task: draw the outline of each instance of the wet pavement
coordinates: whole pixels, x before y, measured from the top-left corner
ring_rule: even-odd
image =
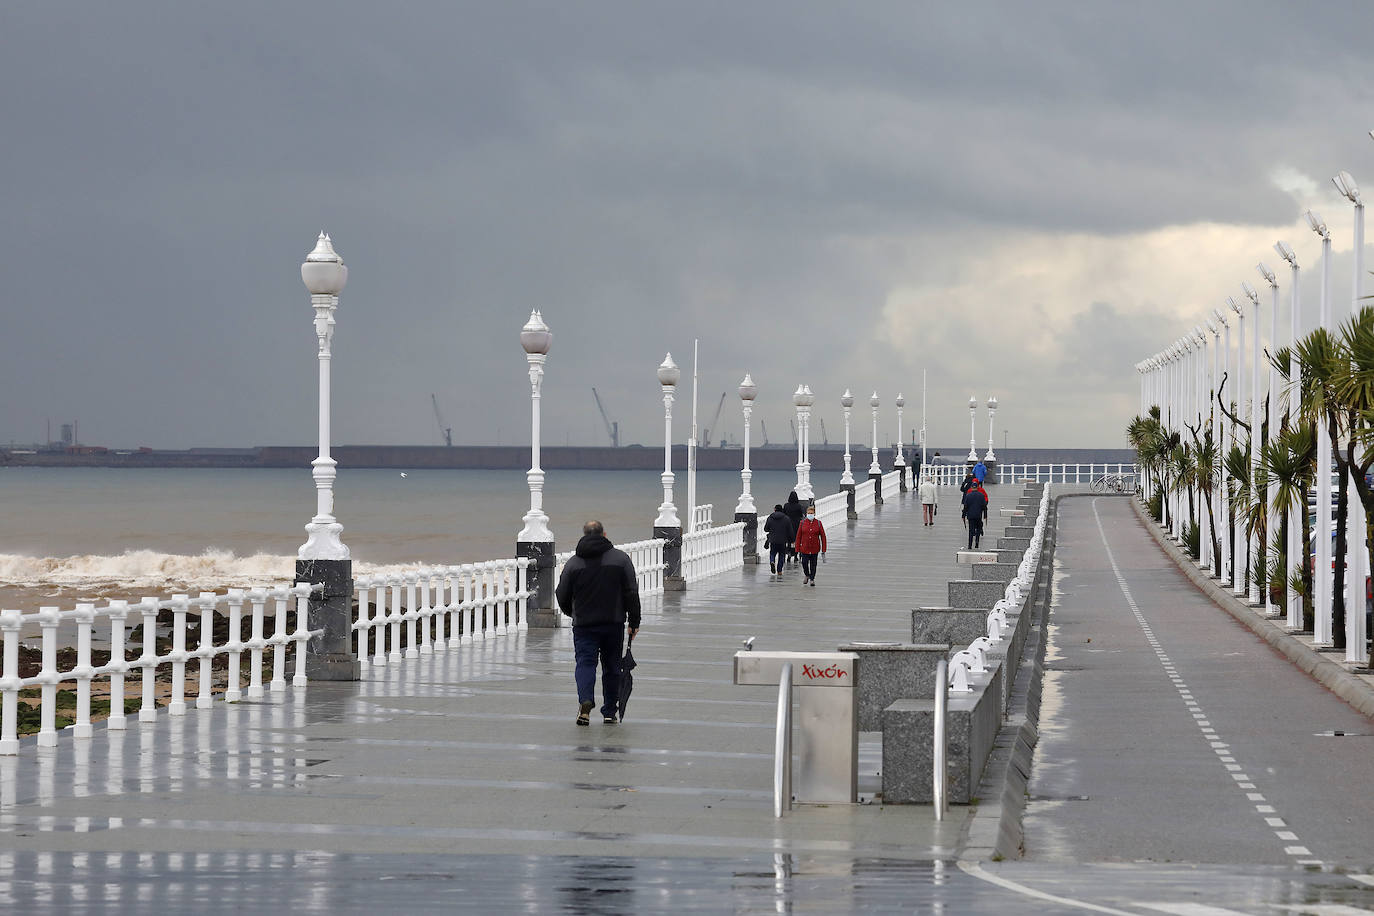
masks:
[[[849,640],[907,640],[911,606],[943,603],[962,533],[949,490],[941,523],[925,529],[909,496],[831,536],[831,552],[814,589],[801,587],[797,571],[771,583],[766,566],[727,573],[691,591],[648,603],[637,647],[636,689],[624,725],[576,727],[570,631],[532,631],[392,665],[356,685],[320,684],[264,702],[224,705],[74,743],[67,735],[51,753],[26,744],[18,758],[0,758],[0,907],[16,912],[325,912],[467,910],[487,912],[1084,912],[1353,912],[1374,900],[1358,856],[1337,856],[1360,826],[1333,835],[1303,821],[1303,838],[1326,869],[1299,866],[1230,778],[1195,723],[1090,543],[1098,535],[1086,499],[1062,503],[1060,627],[1055,634],[1057,707],[1046,695],[1045,778],[1037,771],[1027,829],[1028,862],[959,862],[960,841],[974,808],[957,807],[939,824],[926,806],[801,806],[779,821],[771,815],[772,692],[731,685],[731,658],[745,637],[757,636],[756,649],[830,649]],[[1107,514],[1105,529],[1146,619],[1157,613],[1145,596],[1163,582],[1162,607],[1185,607],[1187,591],[1169,591],[1167,562],[1152,544],[1117,543],[1136,522]],[[1132,682],[1108,693],[1101,682],[1069,681],[1073,620],[1092,613],[1113,615],[1094,646],[1123,649],[1105,658]],[[1150,714],[1101,777],[1072,742],[1101,739],[1101,713],[1071,705],[1085,695]],[[1215,865],[1175,864],[1155,848],[1158,837],[1215,823],[1245,834],[1234,859],[1178,856]],[[1191,669],[1188,681],[1230,743],[1243,748],[1249,776],[1264,765],[1265,720],[1244,727]],[[1282,796],[1285,816],[1297,824],[1332,772],[1360,774],[1358,759],[1314,771],[1312,748],[1274,763],[1311,775],[1304,793]],[[1181,823],[1125,760],[1152,747],[1159,781],[1203,786]],[[878,785],[878,747],[870,738],[861,749],[861,791],[867,800]],[[1297,689],[1271,671],[1257,676],[1274,691]],[[1015,503],[1017,489],[994,490],[993,509]],[[1116,792],[1137,808],[1093,804]],[[1191,655],[1169,646],[1178,673]],[[1314,715],[1282,706],[1272,716]],[[1171,619],[1154,624],[1165,643]],[[1089,801],[1049,801],[1084,793]]]

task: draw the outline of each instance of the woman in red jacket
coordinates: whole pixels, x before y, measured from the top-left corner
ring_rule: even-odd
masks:
[[[826,536],[822,523],[816,518],[814,505],[807,507],[807,513],[801,522],[795,537],[795,548],[800,558],[804,577],[803,585],[810,585],[814,588],[818,554],[826,553],[827,545]]]

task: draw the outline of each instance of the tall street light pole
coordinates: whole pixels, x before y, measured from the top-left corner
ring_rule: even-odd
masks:
[[[1234,389],[1234,381],[1231,377],[1231,341],[1229,320],[1221,309],[1214,309],[1213,317],[1222,327],[1224,336],[1218,377],[1217,390],[1213,396],[1217,402],[1218,413],[1220,470],[1218,523],[1222,555],[1218,577],[1224,585],[1230,583],[1233,563],[1231,538],[1229,476],[1224,461],[1234,437],[1230,419],[1221,410],[1225,406],[1228,393]]]
[[[1247,577],[1247,601],[1253,605],[1259,605],[1261,586],[1266,593],[1268,589],[1259,539],[1259,519],[1267,515],[1266,494],[1261,492],[1258,486],[1260,453],[1264,441],[1260,408],[1260,301],[1258,293],[1250,284],[1242,281],[1242,288],[1253,307],[1252,350],[1250,381],[1251,408],[1250,413],[1251,430],[1250,467],[1250,491],[1259,511],[1248,541],[1249,555],[1254,558],[1252,574]]]
[[[976,397],[971,396],[968,403],[970,414],[970,450],[967,461],[971,463],[976,463],[978,459],[976,447],[975,412],[976,414],[977,401]]]
[[[1332,626],[1334,594],[1332,574],[1333,564],[1331,540],[1334,526],[1331,503],[1332,475],[1332,441],[1327,423],[1318,421],[1317,426],[1317,462],[1316,479],[1318,532],[1315,586],[1314,642],[1318,645],[1330,645],[1333,640]],[[1305,214],[1310,227],[1321,239],[1322,257],[1319,309],[1319,326],[1328,331],[1333,330],[1330,301],[1330,266],[1331,242],[1329,230],[1320,216],[1308,210]]]
[[[1292,353],[1291,346],[1296,344],[1301,334],[1299,279],[1299,266],[1295,252],[1287,243],[1278,240],[1273,248],[1291,268],[1290,310],[1290,356],[1289,367],[1290,383],[1298,383],[1298,364]],[[1306,508],[1295,500],[1288,513],[1288,525],[1285,554],[1288,568],[1284,570],[1285,580],[1301,567],[1303,518]],[[1303,622],[1303,597],[1293,588],[1286,586],[1286,625],[1292,629],[1301,629]],[[1297,395],[1290,389],[1285,392],[1283,426],[1290,429],[1297,406]]]
[[[795,428],[797,459],[795,467],[796,477],[794,488],[800,498],[804,489],[804,459],[802,426],[803,420],[802,415],[805,399],[805,385],[799,384],[792,398],[796,415]]]
[[[301,277],[311,296],[316,336],[319,379],[318,428],[319,452],[311,467],[317,493],[317,513],[305,527],[308,539],[298,550],[295,581],[321,585],[321,589],[310,596],[307,606],[307,627],[320,633],[308,642],[304,680],[293,679],[293,686],[305,686],[305,680],[359,680],[361,666],[351,651],[351,601],[353,589],[350,552],[341,539],[342,526],[333,515],[333,487],[337,466],[330,453],[331,427],[331,376],[332,346],[338,297],[347,282],[348,270],[333,247],[331,238],[321,231],[316,244],[301,266]]]
[[[1364,609],[1365,580],[1369,573],[1369,554],[1366,536],[1367,522],[1365,510],[1352,479],[1348,486],[1347,532],[1346,543],[1347,556],[1345,634],[1345,661],[1367,666],[1368,660],[1366,624]],[[1357,317],[1362,306],[1364,227],[1364,207],[1358,186],[1348,172],[1341,170],[1333,180],[1337,188],[1354,206],[1354,245],[1351,314]]]
[[[1250,559],[1244,526],[1244,509],[1248,484],[1242,484],[1238,479],[1237,486],[1238,509],[1233,520],[1234,557],[1231,587],[1233,595],[1240,596],[1246,593],[1246,582]],[[1237,340],[1236,400],[1234,413],[1237,421],[1236,437],[1239,444],[1241,434],[1239,422],[1245,408],[1245,317],[1243,309],[1234,297],[1228,296],[1225,301],[1236,316]]]
[[[668,353],[656,373],[661,387],[665,414],[665,431],[664,436],[665,462],[664,471],[661,477],[664,494],[664,501],[654,522],[653,537],[664,539],[663,557],[665,578],[664,585],[665,590],[674,591],[685,589],[685,582],[681,574],[681,559],[682,527],[673,502],[673,490],[674,476],[671,465],[672,435],[672,409],[675,389],[680,379],[680,370]]]
[[[1277,317],[1279,302],[1279,288],[1276,274],[1262,261],[1256,265],[1256,269],[1265,280],[1270,290],[1270,358],[1267,373],[1267,395],[1268,431],[1264,439],[1263,448],[1271,448],[1277,440],[1279,417],[1279,410],[1277,402],[1277,371],[1273,364],[1273,354],[1278,350]],[[1267,475],[1265,500],[1266,510],[1266,538],[1269,545],[1273,545],[1281,524],[1281,518],[1276,508],[1277,479],[1272,473]],[[1263,597],[1266,616],[1273,617],[1273,594],[1275,583],[1269,579],[1269,572],[1275,565],[1271,562],[1265,562],[1266,581]],[[1279,584],[1283,584],[1283,570],[1278,570]]]
[[[811,409],[816,398],[808,385],[803,385],[803,402],[801,416],[803,454],[802,467],[802,483],[803,491],[799,493],[799,497],[804,500],[814,500],[814,490],[810,481],[811,466],[809,448],[810,423]]]
[[[735,510],[735,521],[744,523],[744,560],[746,564],[755,564],[759,562],[757,547],[757,510],[751,493],[750,444],[750,423],[757,387],[747,371],[737,390],[741,400],[744,429],[744,461],[741,473],[742,492]]]
[[[850,390],[846,388],[841,398],[841,404],[844,418],[845,438],[844,467],[840,483],[841,490],[846,491],[847,511],[847,519],[857,519],[857,513],[855,509],[855,481],[851,470],[850,433],[850,425],[852,408],[854,403],[854,398]]]

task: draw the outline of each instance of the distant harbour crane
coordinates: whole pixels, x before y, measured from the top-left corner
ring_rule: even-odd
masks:
[[[708,425],[703,428],[702,437],[702,445],[709,447],[711,443],[710,434],[711,429],[715,428],[727,395],[726,391],[722,393],[721,397],[711,421]],[[724,440],[722,439],[721,445],[724,446]]]
[[[613,448],[619,448],[619,434],[618,421],[611,421],[608,417],[598,393],[593,385],[592,390],[594,398]]]
[[[766,427],[766,422],[760,417],[760,424],[762,436],[762,447],[768,446],[769,442]]]
[[[818,417],[822,431],[823,441],[823,445],[828,447],[828,436],[823,418]]]
[[[452,447],[451,427],[446,425],[438,404],[436,395],[432,393],[431,397],[434,415],[446,447]]]

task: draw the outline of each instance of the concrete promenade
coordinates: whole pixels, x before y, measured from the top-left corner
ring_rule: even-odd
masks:
[[[1368,735],[1368,723],[1284,662],[1200,596],[1150,541],[1123,498],[1066,498],[1059,502],[1050,654],[1025,829],[1025,861],[978,861],[970,855],[997,805],[955,806],[940,824],[929,807],[875,805],[879,760],[876,734],[861,746],[860,806],[799,806],[779,821],[770,812],[774,690],[733,687],[731,657],[749,635],[758,649],[831,649],[850,640],[905,641],[912,607],[945,604],[947,581],[967,573],[953,559],[964,538],[951,488],[937,526],[926,529],[910,494],[835,532],[815,589],[802,587],[796,570],[772,583],[764,564],[646,604],[633,696],[624,725],[576,727],[570,630],[536,630],[394,665],[357,684],[318,684],[275,701],[226,704],[74,743],[0,759],[0,909],[9,912],[474,912],[644,913],[648,912],[1247,913],[1350,913],[1374,905],[1370,824],[1368,740],[1320,737],[1330,727]],[[1021,487],[993,489],[992,538]],[[1135,616],[1102,544],[1106,540],[1140,617]]]

